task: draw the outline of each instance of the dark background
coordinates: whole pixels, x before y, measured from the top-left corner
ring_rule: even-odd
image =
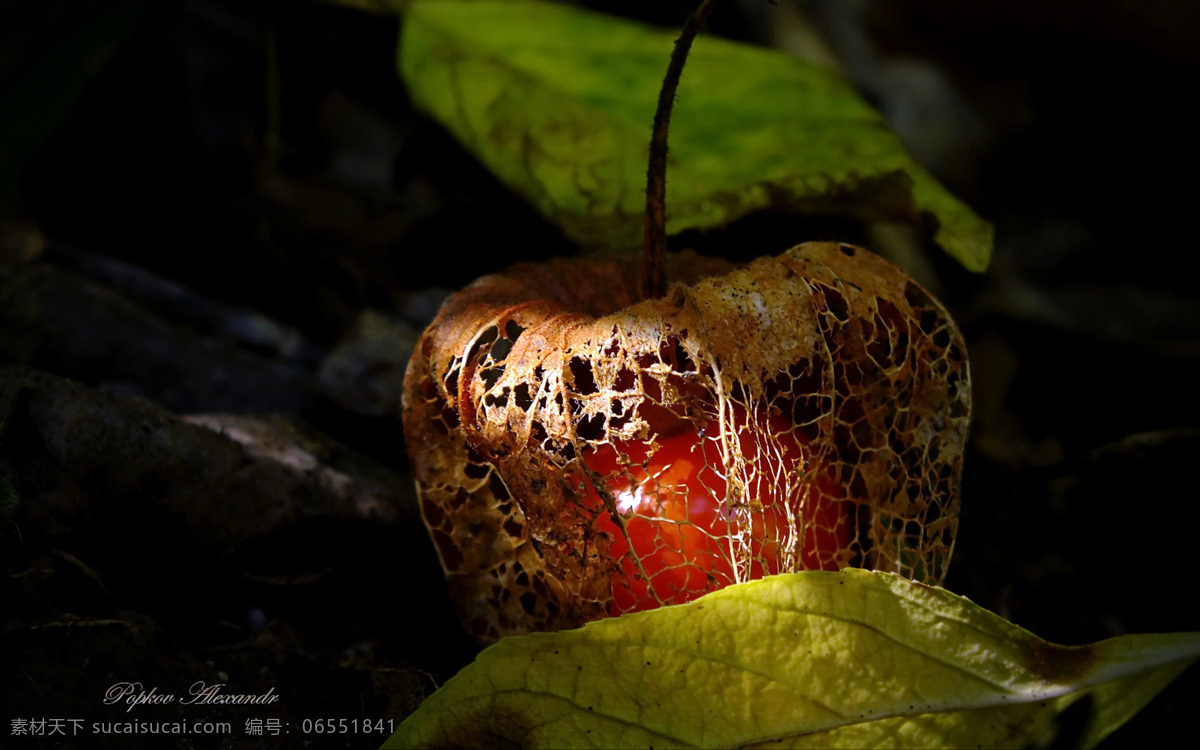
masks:
[[[407,351],[447,291],[509,264],[578,251],[409,104],[394,67],[398,20],[318,3],[190,0],[152,3],[18,2],[0,13],[0,176],[0,365],[31,365],[0,376],[0,558],[4,559],[2,656],[4,717],[124,719],[99,701],[106,686],[124,678],[181,692],[196,679],[228,679],[231,693],[275,689],[285,697],[280,712],[212,710],[206,720],[234,720],[233,738],[186,737],[183,747],[253,746],[244,719],[401,718],[475,653],[449,610],[436,557],[413,510],[396,395]],[[969,274],[930,245],[925,236],[838,218],[763,214],[673,244],[742,259],[814,239],[847,239],[892,254],[945,301],[968,338],[976,415],[966,464],[961,531],[947,586],[1050,640],[1080,644],[1124,633],[1199,630],[1192,573],[1198,497],[1192,477],[1200,445],[1200,306],[1189,259],[1195,252],[1198,150],[1190,104],[1200,63],[1200,12],[1187,2],[890,0],[830,2],[725,2],[712,17],[712,33],[785,48],[836,65],[889,119],[915,156],[996,227],[995,257],[986,275]],[[274,439],[300,441],[359,488],[386,488],[387,510],[367,512],[307,480],[259,481],[263,500],[247,501],[216,473],[219,450],[173,416],[203,414],[273,415]],[[1183,730],[1200,688],[1193,668],[1105,746],[1163,743]],[[593,8],[678,27],[691,3],[589,2]],[[384,736],[304,739],[314,747],[376,747]],[[102,739],[88,736],[46,746],[91,747]],[[0,746],[34,747],[6,730]],[[99,388],[102,397],[40,373]],[[128,456],[126,475],[114,470],[114,455]],[[246,476],[273,468],[236,464]]]

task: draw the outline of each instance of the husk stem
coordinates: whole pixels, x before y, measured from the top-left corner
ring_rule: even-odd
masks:
[[[662,259],[666,250],[665,210],[666,200],[666,175],[669,122],[682,71],[693,41],[704,26],[718,0],[703,0],[686,22],[680,36],[676,41],[662,86],[654,118],[649,153],[647,180],[642,292],[645,299],[663,297],[667,282]]]

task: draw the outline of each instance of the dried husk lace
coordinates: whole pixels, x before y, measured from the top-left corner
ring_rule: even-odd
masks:
[[[598,475],[584,459],[608,445],[631,480],[648,454],[628,449],[639,444],[652,456],[660,437],[690,430],[711,449],[696,450],[727,489],[723,575],[710,575],[705,588],[715,589],[762,571],[795,571],[814,564],[801,550],[813,514],[804,512],[819,481],[836,483],[848,508],[848,536],[836,549],[820,549],[816,567],[885,569],[933,585],[944,580],[958,524],[959,487],[970,408],[969,371],[962,336],[943,307],[905,273],[864,249],[833,243],[808,243],[741,268],[689,253],[667,255],[667,274],[675,282],[664,298],[640,300],[638,261],[610,258],[561,259],[486,276],[449,298],[419,342],[407,371],[404,392],[404,429],[424,515],[465,627],[483,642],[523,632],[571,627],[611,614],[614,583],[630,566],[611,554],[611,534],[599,529],[604,516],[627,519],[640,510],[615,508],[608,486],[620,477]],[[775,545],[754,544],[749,538],[768,491],[776,512],[791,520]],[[736,415],[765,414],[787,430],[749,429]],[[784,466],[782,443],[802,438],[805,459]]]

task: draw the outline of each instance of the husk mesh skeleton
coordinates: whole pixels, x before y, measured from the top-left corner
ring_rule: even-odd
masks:
[[[893,571],[933,585],[943,581],[957,528],[959,482],[970,407],[969,374],[962,337],[943,307],[898,268],[860,248],[832,243],[809,243],[742,268],[691,254],[669,254],[665,267],[674,284],[663,299],[640,300],[637,261],[607,258],[560,260],[485,277],[450,298],[418,344],[405,378],[405,432],[424,514],[465,626],[483,641],[532,630],[559,629],[616,613],[614,589],[626,586],[663,601],[654,579],[671,571],[646,569],[637,545],[618,538],[640,519],[657,520],[655,548],[697,540],[712,559],[677,558],[701,593],[765,573],[851,566]],[[710,498],[695,498],[648,470],[665,437],[695,436],[689,460],[697,462]],[[665,500],[718,503],[721,515],[703,529],[682,516],[665,519]],[[837,508],[839,529],[807,528],[829,519],[810,510],[819,501]],[[619,495],[622,487],[640,487],[637,498]]]

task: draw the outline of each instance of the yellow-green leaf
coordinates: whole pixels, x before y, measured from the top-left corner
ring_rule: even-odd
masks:
[[[406,6],[400,50],[400,70],[415,103],[441,122],[494,173],[581,244],[622,248],[640,245],[648,148],[655,104],[677,30],[661,30],[563,5],[523,0],[464,2],[419,0]],[[992,228],[909,158],[879,115],[833,72],[772,51],[709,37],[697,41],[687,63],[671,124],[667,206],[668,232],[716,227],[763,208],[915,221],[924,214],[937,224],[936,241],[969,270],[985,269],[992,249]]]
[[[1069,647],[1049,643],[958,596],[885,573],[849,570],[782,575],[726,588],[688,604],[596,622],[577,630],[504,639],[483,652],[406,720],[384,747],[900,747],[1021,747],[1059,740],[1091,747],[1129,718],[1200,655],[1199,633],[1125,636],[1087,646]],[[1074,728],[1072,737],[1056,737],[1062,727]],[[1073,720],[1058,721],[1066,710]]]

